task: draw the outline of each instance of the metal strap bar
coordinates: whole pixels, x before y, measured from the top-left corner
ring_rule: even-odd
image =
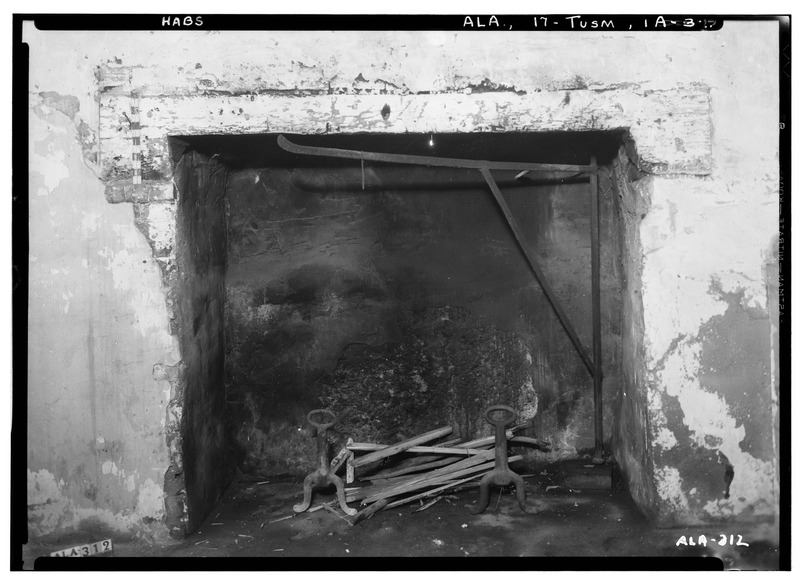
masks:
[[[590,162],[595,169],[590,175],[590,201],[591,273],[592,306],[593,326],[593,359],[596,371],[593,375],[595,420],[595,463],[601,463],[605,460],[603,455],[602,388],[601,326],[600,278],[599,218],[599,196],[598,179],[596,169],[596,160],[593,155]]]
[[[570,321],[556,297],[554,291],[545,277],[539,264],[533,256],[528,243],[516,222],[506,201],[493,178],[488,168],[480,168],[481,173],[489,186],[507,221],[529,265],[561,323],[591,375],[596,376],[596,369],[586,346],[582,343]]]
[[[291,153],[306,155],[376,161],[380,162],[443,167],[477,169],[486,168],[496,170],[523,170],[547,172],[568,172],[591,171],[593,167],[588,165],[546,164],[515,162],[499,162],[411,155],[382,153],[322,147],[303,146],[292,143],[282,135],[278,135],[277,142],[281,148]]]

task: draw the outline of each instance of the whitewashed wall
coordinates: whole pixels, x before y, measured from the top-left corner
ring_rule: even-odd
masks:
[[[636,143],[640,168],[652,173],[649,210],[641,223],[641,295],[644,308],[645,387],[651,407],[649,432],[642,435],[657,462],[641,479],[651,480],[663,515],[701,519],[682,487],[680,469],[658,463],[675,443],[657,408],[663,395],[678,399],[693,441],[709,436],[736,468],[729,499],[709,500],[704,516],[721,519],[748,510],[765,517],[774,511],[776,456],[759,460],[741,449],[742,428],[725,397],[700,386],[698,338],[702,326],[729,308],[724,294],[741,294],[743,306],[767,312],[766,264],[772,262],[778,222],[778,23],[727,23],[719,32],[652,33],[408,32],[43,32],[27,25],[23,38],[31,46],[31,206],[28,476],[30,529],[34,535],[72,528],[89,516],[124,530],[142,528],[142,518],[163,519],[163,477],[178,452],[169,451],[164,433],[181,411],[172,398],[168,373],[180,360],[169,323],[170,313],[154,250],[162,267],[170,262],[174,237],[167,136],[178,133],[480,131],[628,129]],[[143,187],[131,186],[130,92],[140,91],[144,163],[151,173]],[[149,240],[134,227],[132,206],[106,201],[150,201]],[[386,103],[392,110],[387,120],[379,113]]]

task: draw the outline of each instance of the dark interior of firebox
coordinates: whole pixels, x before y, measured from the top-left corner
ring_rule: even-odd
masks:
[[[290,154],[277,145],[277,134],[260,135],[175,137],[171,142],[178,195],[178,277],[183,290],[175,305],[186,369],[183,448],[189,508],[200,521],[224,490],[228,467],[258,479],[290,474],[301,479],[318,465],[316,446],[305,417],[311,409],[328,408],[339,418],[329,433],[332,455],[349,439],[389,445],[446,425],[454,428],[450,437],[466,440],[494,434],[482,415],[487,405],[510,405],[530,425],[525,434],[550,442],[550,451],[524,450],[527,465],[578,457],[595,447],[592,378],[531,271],[481,172],[472,168],[435,167]],[[617,203],[608,169],[624,141],[622,132],[550,133],[285,135],[296,144],[374,152],[525,163],[587,164],[594,155],[600,168],[600,278],[605,409],[602,421],[608,441],[620,375],[621,248]],[[581,340],[592,346],[590,184],[583,174],[495,170],[492,174]]]

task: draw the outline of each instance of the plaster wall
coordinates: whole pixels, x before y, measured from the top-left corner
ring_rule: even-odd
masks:
[[[103,198],[103,186],[83,162],[74,120],[56,104],[33,98],[30,119],[30,225],[28,351],[27,477],[29,536],[37,536],[81,527],[131,535],[163,530],[164,508],[163,484],[168,457],[164,434],[171,385],[158,372],[179,360],[176,340],[170,334],[159,269],[149,246],[135,225],[131,206],[110,206]]]
[[[174,222],[155,232],[164,239],[157,251],[129,222],[131,209],[110,202],[140,203],[173,196],[167,135],[181,133],[295,132],[531,131],[629,128],[639,153],[634,161],[650,178],[651,206],[638,227],[642,247],[643,381],[647,395],[647,427],[638,427],[638,438],[654,457],[641,482],[651,483],[655,503],[639,498],[660,521],[700,522],[749,515],[755,518],[771,516],[778,493],[774,478],[777,456],[769,419],[760,415],[754,429],[743,424],[749,407],[777,401],[769,328],[760,324],[767,307],[765,267],[778,234],[778,23],[727,22],[719,32],[647,33],[453,32],[42,32],[28,26],[23,37],[31,45],[31,105],[46,101],[52,123],[32,114],[29,470],[32,533],[75,527],[85,514],[115,526],[145,505],[133,503],[148,486],[157,501],[170,456],[163,450],[167,392],[175,390],[164,375],[153,378],[154,365],[178,365],[175,339],[155,265],[170,266]],[[760,340],[750,363],[770,373],[750,379],[747,389],[717,390],[701,377],[710,348],[708,326],[742,337],[745,312],[757,325],[746,334],[759,339],[766,333],[766,354]],[[669,461],[669,450],[703,442],[709,459],[724,455],[735,470],[727,498],[709,489],[695,500],[681,469]],[[111,403],[96,409],[98,423],[108,423],[131,454],[124,478],[119,477],[120,462],[96,457],[97,434],[88,420],[95,394],[87,386],[112,395]],[[151,183],[131,188],[130,90],[142,91],[143,177]],[[106,498],[90,503],[81,492],[78,469],[92,460],[108,487]],[[684,414],[685,434],[671,430],[661,405],[671,399]],[[92,271],[106,287],[88,285],[61,272],[76,256],[88,262],[70,267],[71,274]],[[744,443],[753,430],[765,435],[756,450]],[[87,434],[75,444],[62,436],[78,427]],[[79,346],[72,368],[64,368],[64,354]],[[81,225],[96,225],[96,240],[80,234]],[[50,408],[64,389],[67,406],[56,412]],[[154,403],[143,411],[121,394]],[[116,463],[117,473],[103,474],[105,461]],[[393,112],[387,120],[379,113],[387,103]],[[73,241],[54,239],[64,229]],[[62,295],[72,293],[66,315]],[[139,429],[126,429],[136,413]],[[98,242],[87,257],[86,240]]]

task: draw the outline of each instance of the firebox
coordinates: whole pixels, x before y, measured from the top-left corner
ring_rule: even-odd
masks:
[[[491,434],[482,411],[491,404],[511,405],[530,426],[529,432],[550,444],[549,451],[526,451],[525,460],[533,464],[590,454],[597,459],[608,447],[620,386],[623,230],[613,168],[626,155],[626,135],[623,131],[538,133],[185,136],[171,138],[178,195],[177,265],[181,274],[178,316],[181,342],[187,368],[183,446],[191,531],[219,498],[233,468],[252,476],[303,475],[313,469],[317,457],[304,416],[320,406],[336,412],[338,422],[331,435],[334,445],[347,441],[392,443],[447,423],[464,440]],[[594,372],[593,334],[604,348],[596,370],[604,393],[599,401]]]

